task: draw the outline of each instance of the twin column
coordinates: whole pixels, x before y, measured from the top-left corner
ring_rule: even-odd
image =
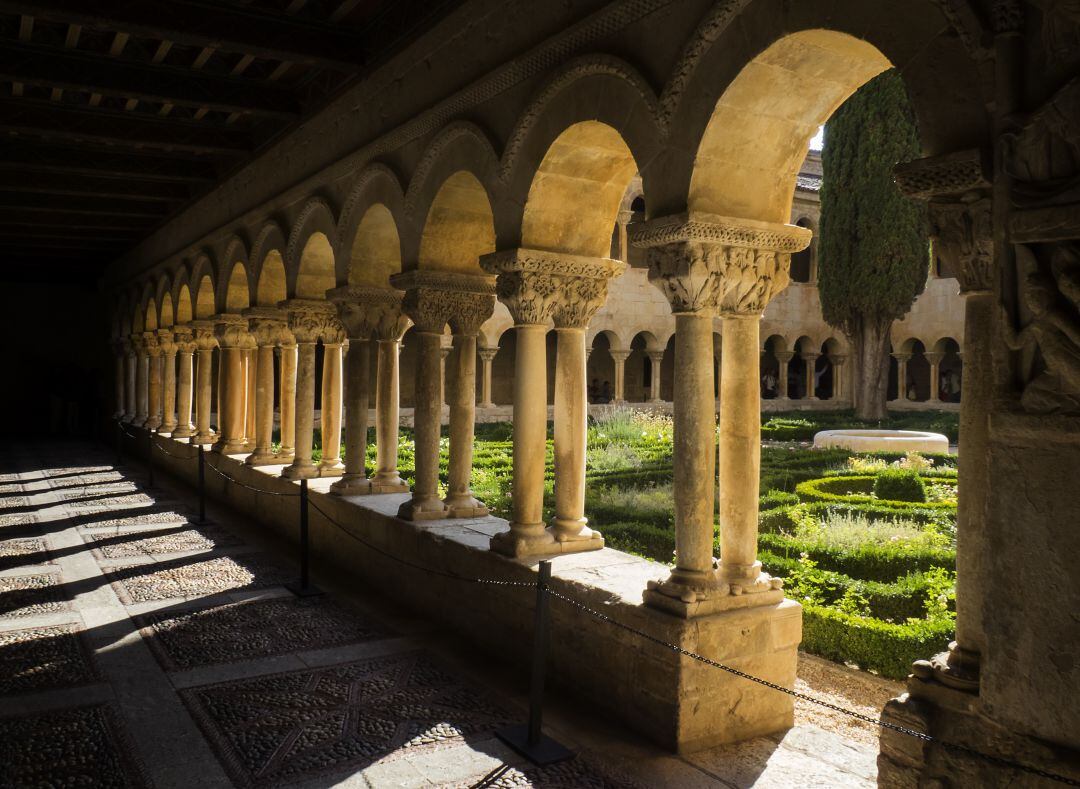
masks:
[[[674,495],[677,565],[666,582],[650,584],[644,598],[647,603],[687,618],[737,607],[778,603],[783,597],[779,582],[764,574],[756,557],[760,455],[759,322],[767,303],[787,284],[791,253],[807,247],[811,233],[803,228],[707,215],[682,215],[653,220],[633,230],[632,242],[648,250],[650,280],[666,294],[676,318],[675,352],[679,365],[674,394]],[[723,356],[721,364],[719,448],[714,442],[715,411],[713,330],[716,316],[721,319]],[[717,456],[719,472],[720,567],[714,567],[713,549],[715,514],[713,490],[717,480]]]
[[[497,293],[515,320],[516,346],[514,385],[513,509],[510,530],[492,537],[491,549],[518,557],[602,549],[602,535],[587,527],[584,512],[586,426],[587,413],[585,328],[605,300],[609,280],[625,271],[625,262],[526,249],[515,249],[482,257],[481,264],[485,271],[497,275]],[[543,520],[544,475],[547,427],[547,387],[546,332],[552,323],[558,335],[555,389],[555,517],[548,527]]]

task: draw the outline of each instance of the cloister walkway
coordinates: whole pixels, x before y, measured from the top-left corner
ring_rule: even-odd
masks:
[[[54,442],[8,446],[0,479],[0,786],[12,787],[52,785],[189,787],[266,786],[519,786],[596,787],[873,786],[876,774],[873,733],[854,732],[861,742],[826,731],[836,724],[798,709],[800,725],[785,735],[679,758],[647,746],[613,721],[600,721],[555,693],[547,711],[550,732],[580,753],[575,760],[539,770],[526,764],[493,736],[496,727],[525,718],[525,689],[519,673],[479,657],[444,631],[365,591],[355,578],[319,575],[326,596],[298,600],[282,586],[296,575],[286,552],[240,514],[211,506],[207,524],[194,523],[192,491],[161,476],[151,490],[140,466],[114,466],[112,453],[91,444]],[[897,689],[803,656],[801,689],[826,693],[826,685],[848,685],[848,696],[833,700],[879,707]]]

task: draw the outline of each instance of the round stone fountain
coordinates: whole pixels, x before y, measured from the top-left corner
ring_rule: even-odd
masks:
[[[837,448],[860,452],[884,451],[905,453],[910,452],[939,453],[949,453],[949,442],[946,436],[938,433],[902,430],[883,430],[852,428],[817,432],[814,438],[814,448]]]

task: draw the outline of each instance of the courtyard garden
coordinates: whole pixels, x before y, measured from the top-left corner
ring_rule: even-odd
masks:
[[[803,650],[897,679],[907,676],[912,662],[944,649],[953,637],[957,476],[955,456],[905,455],[810,449],[815,431],[854,424],[850,412],[808,413],[764,416],[760,489],[759,558],[768,573],[784,579],[786,594],[804,606]],[[589,423],[586,514],[611,547],[668,564],[674,560],[671,417],[614,407]],[[475,494],[498,516],[509,516],[512,469],[512,426],[502,423],[477,426],[472,483]],[[928,412],[899,414],[880,427],[939,431],[955,442],[958,430],[956,414]],[[413,470],[412,435],[402,430],[399,469],[408,480]],[[547,518],[554,501],[551,436],[547,450]],[[442,438],[441,481],[445,486],[448,460],[448,438]],[[374,468],[374,434],[368,446],[368,471]],[[719,523],[715,550],[719,554]]]

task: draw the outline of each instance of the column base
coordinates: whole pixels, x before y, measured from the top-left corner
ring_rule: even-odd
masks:
[[[267,450],[261,452],[257,450],[246,458],[245,463],[247,465],[253,466],[276,465],[282,462],[275,454]]]
[[[643,593],[643,602],[649,606],[687,619],[714,614],[726,611],[779,604],[784,598],[781,581],[762,573],[753,585],[730,584],[724,581],[717,572],[699,573],[676,569],[668,579],[662,582],[650,581]]]
[[[295,457],[294,449],[291,448],[287,449],[283,449],[275,454],[276,461],[277,463],[286,465],[290,464],[294,461]]]
[[[319,474],[317,466],[310,461],[299,464],[294,461],[293,464],[288,466],[282,470],[281,476],[286,479],[293,480],[318,478]]]
[[[143,426],[149,430],[158,430],[161,425],[160,419],[150,418],[146,420]]]
[[[167,436],[173,436],[177,428],[177,423],[162,423],[158,430],[159,434]]]
[[[544,528],[542,524],[531,524],[523,528],[511,524],[511,530],[491,536],[490,550],[516,558],[535,558],[599,550],[604,547],[604,542],[599,533],[593,531],[589,538],[559,541],[551,529]]]
[[[243,454],[248,451],[242,441],[228,441],[220,440],[211,447],[211,451],[219,454],[230,455]]]
[[[212,444],[217,440],[216,434],[212,433],[206,434],[196,434],[191,439],[191,444],[203,445]]]
[[[549,524],[549,529],[558,543],[587,542],[599,540],[601,548],[604,543],[601,533],[587,526],[588,518],[570,519],[561,519],[556,517]]]
[[[326,478],[337,477],[341,477],[344,473],[344,466],[338,459],[329,463],[321,462],[318,466],[318,476]]]
[[[483,517],[489,514],[488,508],[481,502],[469,493],[453,496],[449,496],[443,501],[449,518],[474,518]]]
[[[136,416],[135,418],[131,420],[131,425],[135,427],[144,427],[146,423],[147,419],[146,417],[140,417]]]
[[[341,479],[333,483],[330,487],[330,492],[337,495],[347,496],[364,495],[370,495],[372,492],[372,481],[365,476],[345,474]]]
[[[171,432],[171,437],[175,439],[190,438],[195,434],[194,426],[187,426],[179,425]]]
[[[912,664],[913,675],[919,679],[936,681],[947,687],[967,693],[978,694],[979,688],[980,663],[978,654],[961,648],[953,641],[946,652],[940,653],[927,660],[919,660]]]
[[[396,471],[394,472],[379,472],[371,480],[371,494],[384,494],[407,493],[410,489],[409,485],[401,477]]]
[[[444,519],[448,517],[447,509],[440,498],[431,497],[424,499],[411,499],[403,503],[397,512],[397,517],[409,521],[419,521]]]

